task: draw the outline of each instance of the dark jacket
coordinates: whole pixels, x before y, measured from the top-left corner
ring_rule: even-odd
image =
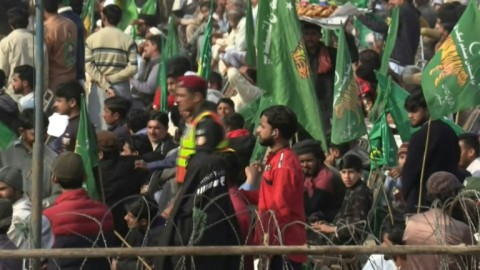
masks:
[[[44,210],[44,215],[50,220],[52,231],[55,237],[55,242],[53,248],[81,248],[104,247],[112,241],[113,237],[113,218],[107,206],[101,202],[95,201],[89,198],[87,192],[83,189],[72,190],[64,191],[55,201],[51,207]],[[49,260],[49,264],[48,269],[76,270],[83,269],[109,270],[110,266],[109,261],[105,258],[85,259],[82,258],[78,259],[63,259]]]
[[[0,260],[0,269],[11,270],[19,270],[23,269],[22,266],[22,259],[4,259]],[[6,234],[1,234],[0,237],[0,250],[16,250],[18,249],[15,245],[8,237]]]
[[[395,46],[390,57],[395,62],[402,66],[412,65],[415,64],[415,56],[419,45],[420,37],[420,13],[412,4],[406,3],[399,7],[399,22],[397,36]],[[362,15],[357,18],[366,26],[372,30],[379,33],[384,34],[386,39],[389,26],[385,21],[380,21],[368,16]]]
[[[114,220],[115,230],[124,236],[128,231],[124,218],[126,211],[124,206],[126,200],[129,196],[138,195],[146,177],[147,173],[143,171],[134,169],[134,164],[135,158],[132,156],[115,156],[100,162],[100,169],[102,176],[103,191],[105,196],[105,202],[111,209]]]
[[[372,207],[372,194],[370,190],[361,179],[353,186],[346,189],[346,191],[342,206],[339,212],[335,217],[333,222],[337,228],[336,233],[333,239],[333,242],[338,245],[362,245],[366,236],[368,214]]]
[[[237,154],[239,162],[241,176],[241,179],[246,180],[245,172],[244,172],[243,168],[247,167],[250,163],[250,158],[254,149],[256,141],[256,137],[252,135],[246,135],[248,136],[243,136],[229,139],[229,147],[233,149]]]
[[[178,145],[174,142],[173,138],[170,134],[166,134],[168,135],[159,143],[157,147],[153,152],[142,155],[142,158],[147,162],[155,161],[159,160],[163,160],[169,151],[177,147]]]
[[[454,131],[447,124],[440,120],[433,120],[430,125],[429,140],[423,177],[420,181],[428,129],[428,121],[416,132],[412,136],[409,142],[407,157],[402,172],[402,193],[406,202],[406,213],[412,213],[416,212],[416,208],[419,201],[420,182],[422,183],[422,198],[421,205],[425,206],[429,204],[426,197],[426,183],[429,177],[434,173],[440,171],[446,171],[452,173],[458,177],[462,183],[464,178],[458,167],[460,151],[458,139]]]
[[[201,151],[193,155],[189,161],[184,183],[180,190],[166,227],[161,236],[160,246],[208,246],[239,245],[242,239],[236,238],[239,234],[238,224],[225,179],[225,161],[216,154]],[[185,258],[185,269],[193,269],[192,263],[197,270],[206,269],[211,270],[238,269],[240,264],[240,256],[221,256],[209,257],[200,256]],[[160,270],[174,269],[181,259],[180,257],[162,257],[156,258],[155,269]]]
[[[149,231],[144,231],[138,228],[135,228],[130,231],[125,241],[132,247],[150,247],[157,246],[158,239],[161,233],[165,227],[165,221],[162,217],[158,216],[152,221],[148,230]],[[141,261],[137,258],[119,258],[117,264],[117,270],[136,270],[147,269]],[[152,264],[152,258],[141,257],[151,266]]]

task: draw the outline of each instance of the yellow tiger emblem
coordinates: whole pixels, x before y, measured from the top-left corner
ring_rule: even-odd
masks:
[[[441,71],[437,78],[435,78],[434,83],[435,87],[438,87],[441,81],[450,76],[454,76],[457,78],[457,82],[460,87],[463,87],[466,83],[468,79],[468,76],[462,64],[462,61],[459,55],[455,45],[452,37],[450,35],[444,42],[440,48],[439,52],[441,52],[441,63],[430,71],[429,74],[430,75],[437,71]]]
[[[338,102],[336,102],[334,109],[337,118],[342,118],[345,111],[348,111],[355,115],[358,121],[362,121],[362,116],[360,112],[361,105],[361,101],[358,97],[357,83],[355,79],[351,78],[348,86],[346,90],[342,92],[338,98]]]
[[[304,79],[310,78],[310,68],[306,51],[304,43],[300,40],[296,48],[291,54],[296,68],[301,78]]]

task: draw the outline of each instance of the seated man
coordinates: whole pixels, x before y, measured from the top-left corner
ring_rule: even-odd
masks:
[[[10,201],[6,199],[0,199],[0,250],[16,250],[17,248],[12,241],[8,238],[7,233],[11,224],[12,214],[12,205]],[[0,269],[19,270],[23,269],[22,264],[22,259],[2,259],[0,262]]]
[[[133,200],[133,201],[126,205],[126,210],[127,212],[124,219],[130,231],[125,241],[132,247],[155,246],[155,241],[162,229],[165,225],[165,220],[161,217],[157,215],[158,209],[156,201],[152,198],[148,196],[139,196]],[[116,270],[122,270],[143,269],[141,265],[146,263],[151,265],[151,260],[145,258],[143,263],[137,258],[120,258],[113,262],[116,266]]]
[[[342,179],[347,190],[346,191],[342,206],[339,213],[335,217],[332,224],[322,221],[316,222],[311,226],[314,230],[320,233],[326,234],[331,241],[336,245],[361,245],[366,236],[364,232],[365,231],[368,214],[372,206],[372,196],[371,192],[361,178],[362,174],[362,160],[358,157],[354,155],[346,155],[341,161],[339,166]]]
[[[304,178],[304,198],[305,212],[307,219],[311,222],[322,220],[329,222],[333,222],[335,215],[339,212],[345,193],[345,187],[337,170],[323,163],[325,159],[325,155],[319,143],[312,139],[308,139],[294,144],[293,149],[297,156],[301,165]]]
[[[67,151],[59,155],[52,166],[53,174],[52,181],[60,185],[62,193],[55,201],[51,207],[44,210],[44,215],[50,220],[55,240],[53,248],[81,248],[104,247],[112,241],[113,237],[113,219],[109,209],[106,205],[100,202],[89,199],[87,192],[81,187],[86,177],[82,159],[79,155]],[[62,259],[50,260],[48,269],[85,269],[110,270],[110,264],[107,258],[93,258],[89,259],[81,258],[69,259]]]

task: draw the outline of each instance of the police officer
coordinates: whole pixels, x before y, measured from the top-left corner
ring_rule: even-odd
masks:
[[[189,128],[186,129],[180,141],[180,148],[177,160],[177,182],[183,183],[185,176],[187,163],[190,156],[194,154],[196,150],[200,149],[220,151],[227,149],[228,143],[224,127],[220,118],[216,113],[208,109],[208,104],[206,100],[207,88],[207,82],[201,78],[195,75],[187,75],[177,79],[175,98],[179,111],[187,113],[192,116],[192,120],[189,124]]]

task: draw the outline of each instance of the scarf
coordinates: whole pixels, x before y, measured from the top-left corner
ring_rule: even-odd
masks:
[[[250,135],[250,132],[246,129],[236,129],[238,130],[234,130],[227,133],[227,139],[231,139],[241,137]]]

